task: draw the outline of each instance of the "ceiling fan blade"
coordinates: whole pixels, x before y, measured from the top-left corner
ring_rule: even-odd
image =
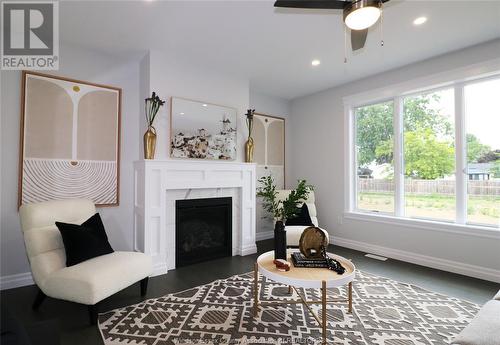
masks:
[[[341,0],[277,0],[274,5],[274,7],[296,8],[313,9],[342,9],[348,4],[352,1],[346,0],[347,1]]]
[[[352,50],[355,51],[363,48],[367,39],[368,29],[363,29],[365,30],[351,30],[351,42]]]

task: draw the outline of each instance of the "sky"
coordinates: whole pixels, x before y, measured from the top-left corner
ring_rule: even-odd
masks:
[[[470,84],[465,87],[466,112],[466,123],[467,133],[473,134],[479,139],[481,143],[488,145],[493,149],[500,149],[500,78],[475,84]]]
[[[500,149],[500,78],[472,84],[465,86],[465,106],[466,128],[466,133],[475,135],[481,143],[490,146],[492,150]],[[440,109],[442,115],[447,116],[452,124],[454,121],[454,93],[453,88],[436,92],[440,97],[438,104],[431,104],[436,109]]]

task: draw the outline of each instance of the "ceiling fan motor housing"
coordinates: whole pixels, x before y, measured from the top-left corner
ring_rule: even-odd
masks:
[[[374,8],[379,9],[382,7],[382,0],[356,0],[358,1],[346,2],[346,5],[343,10],[343,19],[346,24],[347,26],[347,24],[346,20],[349,15],[356,11],[366,8],[370,7]],[[365,28],[360,29],[361,30]]]

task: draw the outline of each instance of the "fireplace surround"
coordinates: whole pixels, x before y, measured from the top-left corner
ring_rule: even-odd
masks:
[[[178,200],[221,197],[232,197],[232,236],[231,255],[248,255],[258,252],[255,242],[256,224],[256,165],[252,163],[192,160],[176,160],[172,159],[158,160],[143,160],[134,162],[135,187],[134,192],[134,249],[150,255],[153,259],[153,275],[165,274],[168,270],[176,268],[175,204]]]

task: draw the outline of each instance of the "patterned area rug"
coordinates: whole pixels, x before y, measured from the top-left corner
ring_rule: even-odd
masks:
[[[305,307],[300,304],[285,306],[261,307],[257,318],[252,317],[252,273],[246,273],[201,286],[105,313],[99,316],[99,328],[106,345],[137,344],[153,345],[186,344],[319,344],[321,339],[321,329]],[[347,313],[347,304],[328,304],[328,339],[336,344],[416,345],[439,344],[449,344],[452,337],[461,331],[479,310],[479,305],[428,291],[416,286],[398,282],[363,272],[358,272],[353,285],[353,314]],[[266,280],[260,290],[260,298],[278,300],[297,299],[297,294],[289,295],[288,287]],[[298,290],[309,300],[320,299],[319,289]],[[345,297],[346,288],[328,290],[329,297]],[[320,306],[312,306],[320,316]]]

